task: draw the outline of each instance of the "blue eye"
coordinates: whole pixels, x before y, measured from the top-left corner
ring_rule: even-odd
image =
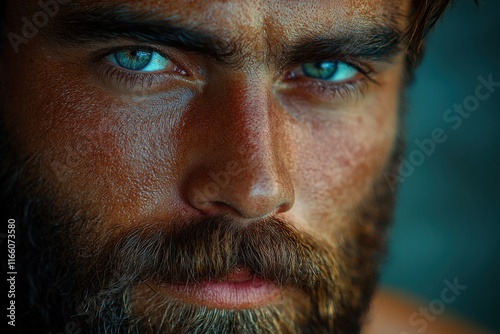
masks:
[[[306,77],[310,77],[316,79],[329,81],[334,82],[341,82],[346,81],[355,77],[359,72],[353,67],[345,63],[337,61],[321,61],[323,62],[307,63],[302,65],[302,71]]]
[[[145,49],[126,49],[115,52],[106,57],[107,60],[118,66],[128,70],[146,72],[152,72],[164,70],[168,67],[170,61],[157,52]]]

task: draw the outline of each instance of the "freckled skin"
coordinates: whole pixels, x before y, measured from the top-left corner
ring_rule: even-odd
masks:
[[[231,68],[176,50],[171,51],[190,75],[167,80],[161,90],[152,94],[141,92],[129,94],[114,81],[102,78],[96,68],[88,63],[89,48],[66,49],[47,43],[43,36],[38,36],[22,47],[17,55],[9,47],[2,55],[2,99],[5,111],[5,125],[22,155],[40,157],[40,174],[56,201],[87,210],[89,215],[102,217],[103,231],[117,225],[127,229],[154,221],[168,221],[173,218],[199,218],[227,214],[242,224],[273,215],[280,217],[319,238],[326,239],[350,228],[351,211],[368,197],[373,185],[383,172],[393,151],[398,131],[398,111],[403,83],[404,59],[403,54],[376,75],[378,84],[368,82],[359,94],[326,100],[284,84],[283,73],[265,63],[271,45],[296,41],[305,31],[345,29],[375,18],[389,20],[407,9],[385,1],[119,1],[88,1],[84,4],[123,4],[168,15],[174,14],[224,39],[235,41],[244,48],[248,59],[239,67]],[[32,17],[21,1],[11,5],[8,26],[11,31],[20,31],[20,16]],[[232,162],[238,171],[223,187],[209,191],[214,182],[213,176],[227,171]]]

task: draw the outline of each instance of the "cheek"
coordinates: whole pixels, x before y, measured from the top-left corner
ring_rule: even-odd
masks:
[[[301,215],[308,217],[317,217],[309,223],[329,221],[334,222],[348,221],[347,216],[351,210],[356,208],[369,194],[373,185],[381,177],[390,157],[398,130],[398,117],[400,84],[398,68],[387,74],[383,83],[340,112],[334,114],[331,119],[316,123],[312,122],[306,131],[302,131],[300,136],[294,138],[296,173],[300,174],[296,183],[296,197],[302,200],[296,202],[297,208],[302,211]]]
[[[11,66],[5,75],[13,80],[6,92],[6,125],[16,142],[16,147],[22,155],[37,158],[40,164],[32,177],[41,177],[45,182],[44,191],[53,193],[61,201],[80,207],[84,206],[91,209],[92,216],[110,213],[101,210],[111,211],[119,216],[142,215],[141,210],[148,210],[152,188],[167,192],[171,188],[168,183],[175,175],[174,157],[178,148],[174,143],[178,142],[177,133],[171,130],[178,127],[182,110],[187,110],[192,92],[185,90],[181,92],[173,91],[155,98],[112,96],[106,91],[100,89],[90,80],[81,79],[89,76],[84,69],[53,61],[48,57],[38,56],[27,51],[18,59],[10,59]],[[158,180],[162,181],[163,187],[153,187]],[[174,102],[172,95],[177,97]]]

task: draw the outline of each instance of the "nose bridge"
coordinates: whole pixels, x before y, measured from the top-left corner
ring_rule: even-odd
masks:
[[[225,135],[232,137],[228,141],[236,154],[236,158],[241,160],[242,172],[241,181],[247,189],[249,196],[265,195],[274,190],[279,178],[278,170],[281,162],[277,139],[280,129],[279,124],[272,124],[277,122],[276,115],[272,115],[273,107],[268,90],[256,80],[252,80],[244,89],[233,92],[233,99],[228,106],[229,122]]]
[[[280,140],[283,136],[278,109],[272,98],[270,86],[262,75],[253,73],[235,75],[222,84],[214,87],[211,92],[207,92],[207,96],[211,96],[211,102],[203,114],[211,120],[206,123],[210,133],[204,146],[204,157],[200,162],[196,175],[191,175],[191,192],[190,201],[195,207],[208,214],[218,214],[231,211],[245,218],[257,218],[278,211],[288,210],[293,201],[293,193],[282,152],[285,148]]]
[[[276,120],[276,115],[272,115],[273,107],[266,85],[257,78],[250,78],[244,84],[232,86],[226,95],[227,103],[224,107],[227,110],[223,111],[225,127],[224,136],[228,138],[228,144],[233,145],[236,152],[240,155],[243,160],[248,160],[249,168],[253,165],[255,167],[260,164],[267,167],[272,167],[277,163],[273,145],[277,144],[273,137],[279,129],[278,124],[273,124]]]

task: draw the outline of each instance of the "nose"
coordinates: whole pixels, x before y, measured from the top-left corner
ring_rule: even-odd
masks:
[[[279,106],[273,99],[270,87],[264,84],[264,79],[237,77],[217,87],[209,88],[205,93],[206,99],[198,109],[196,133],[197,140],[191,160],[190,173],[187,178],[186,195],[190,205],[208,216],[226,214],[245,219],[255,219],[287,211],[292,207],[294,200],[294,192],[287,159],[286,122]]]

